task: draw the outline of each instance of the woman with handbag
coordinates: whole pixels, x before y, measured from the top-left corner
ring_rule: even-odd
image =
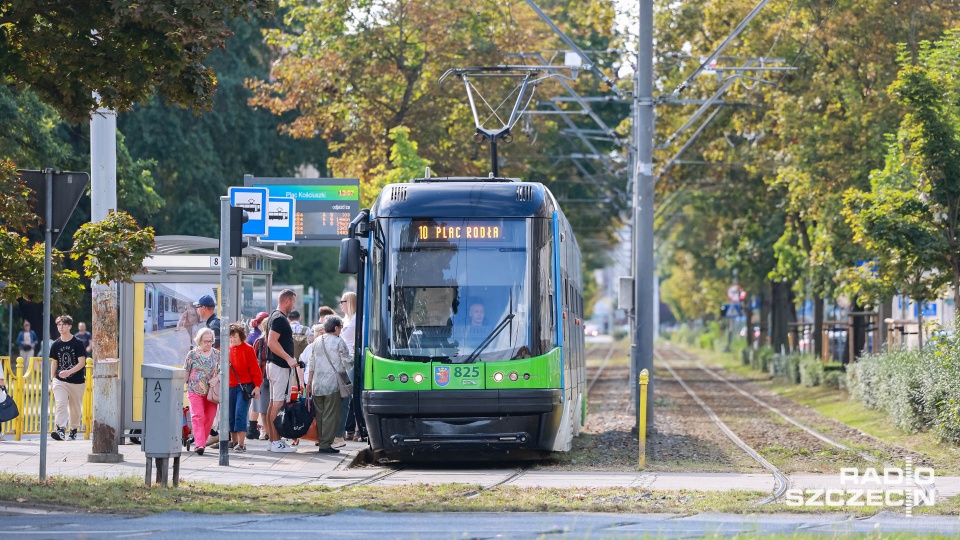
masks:
[[[203,327],[198,330],[194,340],[198,346],[192,349],[187,355],[184,364],[187,391],[190,408],[192,429],[197,445],[195,450],[198,455],[203,455],[208,434],[214,422],[220,397],[219,396],[220,351],[213,347],[215,336],[213,330]]]
[[[249,407],[251,400],[259,397],[260,387],[263,380],[261,371],[252,346],[245,342],[246,334],[244,323],[232,323],[230,327],[230,375],[228,409],[229,413],[230,439],[230,448],[239,453],[246,452],[245,441]]]
[[[353,369],[353,359],[345,342],[340,336],[344,323],[339,317],[331,315],[324,319],[324,334],[317,338],[313,349],[310,368],[307,373],[306,396],[312,399],[317,425],[319,452],[335,454],[340,452],[331,446],[340,429],[342,401],[342,395],[352,395],[352,387],[346,373]]]

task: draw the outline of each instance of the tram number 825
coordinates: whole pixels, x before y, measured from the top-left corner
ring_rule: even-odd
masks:
[[[461,367],[457,366],[459,367],[454,367],[453,372],[453,377],[480,377],[480,371],[478,367]]]

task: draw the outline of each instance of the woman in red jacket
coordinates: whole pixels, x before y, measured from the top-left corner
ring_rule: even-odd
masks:
[[[230,327],[230,373],[229,404],[230,448],[237,452],[246,452],[245,441],[250,400],[245,396],[243,391],[244,387],[251,391],[252,398],[259,398],[260,388],[263,381],[261,372],[252,346],[245,342],[246,334],[245,326],[241,323],[232,323]]]

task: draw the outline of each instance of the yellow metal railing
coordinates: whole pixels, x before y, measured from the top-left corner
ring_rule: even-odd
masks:
[[[13,433],[15,440],[20,441],[23,434],[40,434],[41,418],[42,375],[38,368],[41,364],[41,358],[35,357],[26,360],[18,356],[13,366],[10,357],[0,356],[7,388],[12,395],[19,408],[20,415],[15,419],[0,425],[0,430],[4,433]],[[86,366],[86,386],[82,403],[81,428],[85,439],[89,439],[92,433],[93,417],[93,362],[88,358]],[[52,391],[49,391],[48,426],[54,427],[55,405]]]

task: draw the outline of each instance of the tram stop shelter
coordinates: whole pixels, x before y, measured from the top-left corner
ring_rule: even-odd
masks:
[[[219,239],[189,236],[160,236],[155,239],[155,251],[144,260],[144,272],[133,277],[132,282],[121,284],[119,292],[120,319],[119,324],[122,391],[121,423],[125,437],[129,437],[132,430],[141,430],[143,425],[143,382],[140,369],[145,363],[181,367],[193,343],[192,339],[201,324],[194,304],[202,295],[212,295],[216,300],[221,317]],[[228,308],[230,321],[248,321],[262,311],[270,312],[272,295],[272,261],[293,259],[291,255],[258,247],[243,248],[242,256],[231,259],[229,276],[232,295]],[[222,328],[222,344],[228,343],[228,329]]]

